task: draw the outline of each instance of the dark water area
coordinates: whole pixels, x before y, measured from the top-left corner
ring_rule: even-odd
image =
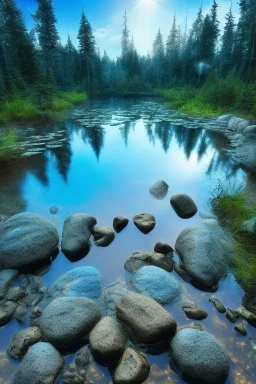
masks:
[[[247,173],[228,158],[225,150],[227,143],[223,137],[202,128],[211,121],[193,118],[166,111],[158,99],[111,98],[88,101],[68,115],[64,122],[40,125],[32,124],[19,128],[22,139],[26,140],[33,135],[42,135],[62,131],[66,140],[62,147],[46,150],[41,154],[16,161],[0,170],[0,213],[7,216],[24,211],[36,212],[51,220],[61,233],[64,220],[71,214],[81,212],[91,214],[97,218],[98,226],[112,227],[113,218],[118,215],[127,216],[130,220],[129,224],[107,248],[99,248],[92,244],[89,254],[81,260],[72,263],[60,252],[50,267],[42,275],[47,287],[51,286],[58,277],[69,269],[84,265],[96,267],[100,271],[104,287],[114,282],[125,280],[124,262],[135,251],[153,251],[155,243],[160,240],[167,241],[173,248],[178,235],[184,228],[206,225],[214,225],[212,217],[205,220],[211,210],[210,199],[218,179],[226,182],[246,185],[248,181]],[[173,271],[182,286],[182,294],[180,298],[166,307],[173,315],[179,325],[191,323],[181,309],[183,299],[191,299],[209,313],[208,318],[202,321],[202,325],[224,345],[231,359],[231,371],[225,383],[240,384],[251,384],[256,382],[256,330],[248,325],[248,336],[242,337],[233,330],[233,325],[209,303],[210,292],[202,292],[184,281]],[[6,351],[14,332],[26,326],[20,326],[15,319],[0,329],[0,384],[11,383],[15,368],[18,363],[8,357]],[[186,382],[171,369],[168,362],[168,353],[156,356],[146,355],[152,369],[147,383],[181,384]],[[244,293],[231,274],[221,283],[216,295],[225,305],[234,308],[239,307]],[[186,221],[178,217],[170,205],[170,197],[177,193],[185,193],[191,196],[198,206],[198,214]],[[140,232],[132,222],[132,216],[143,212],[153,214],[156,219],[156,228],[146,236]],[[168,195],[162,200],[154,199],[149,192],[149,187],[160,179],[165,180],[170,186]],[[91,383],[111,383],[111,377],[106,369],[96,364],[91,373]],[[56,216],[50,213],[49,208],[54,205],[60,208]],[[67,361],[72,360],[72,356],[66,356]],[[56,383],[63,383],[60,377]]]

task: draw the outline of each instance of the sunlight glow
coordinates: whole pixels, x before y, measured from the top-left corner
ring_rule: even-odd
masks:
[[[158,0],[138,0],[138,5],[143,8],[149,10],[150,10],[154,9],[157,5]]]

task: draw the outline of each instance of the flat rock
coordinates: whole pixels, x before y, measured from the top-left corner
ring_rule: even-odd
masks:
[[[197,320],[201,320],[207,318],[208,314],[207,312],[203,310],[199,307],[192,301],[188,300],[185,300],[182,305],[182,308],[183,310],[186,314],[189,319]]]
[[[104,359],[116,358],[121,356],[125,349],[127,338],[124,328],[114,317],[107,316],[103,318],[99,321],[91,332],[89,336],[89,340],[90,346],[94,354]]]
[[[244,322],[241,322],[239,323],[234,326],[234,330],[243,336],[246,336],[247,334],[247,332],[246,327]]]
[[[15,359],[20,359],[26,354],[29,347],[34,344],[40,341],[42,337],[42,333],[39,327],[31,327],[22,330],[15,333],[8,348],[8,355]]]
[[[80,267],[74,268],[61,275],[51,287],[48,292],[48,296],[55,298],[64,296],[73,297],[86,297],[92,299],[98,299],[101,295],[102,287],[101,280],[101,276],[99,272],[96,268],[89,266],[82,266]]]
[[[19,277],[19,273],[17,270],[13,269],[6,269],[2,271],[0,271],[0,299],[2,299],[6,294],[13,281]]]
[[[11,268],[18,269],[24,266],[41,262],[51,256],[58,247],[59,238],[57,230],[53,224],[49,221],[37,214],[25,212],[11,217],[0,226],[0,268],[4,269]]]
[[[118,364],[118,365],[113,374],[113,382],[117,384],[141,384],[145,382],[149,375],[150,370],[150,366],[144,355],[135,350],[131,348],[127,348],[124,352]]]
[[[223,313],[227,312],[226,311],[226,307],[220,302],[220,300],[213,296],[212,295],[209,299],[210,302],[213,303],[213,304],[218,311],[218,312]]]
[[[137,343],[149,344],[167,339],[174,335],[177,325],[174,319],[163,307],[154,300],[148,297],[135,293],[130,293],[127,295],[122,297],[117,304],[116,311],[117,318],[129,327]]]
[[[0,326],[2,326],[8,323],[12,320],[14,312],[17,306],[17,303],[12,301],[6,301],[6,302],[0,305]]]
[[[96,227],[92,229],[92,232],[91,232],[94,238],[94,242],[96,246],[105,247],[106,247],[111,244],[115,237],[115,235],[114,231],[108,228],[104,227]]]
[[[135,273],[131,276],[131,282],[135,289],[140,293],[144,295],[152,298],[161,304],[167,304],[171,302],[179,295],[180,291],[180,285],[174,276],[166,271],[160,268],[153,266],[146,266],[141,268]]]
[[[68,217],[65,221],[64,224],[62,236],[61,247],[64,254],[71,259],[79,257],[84,256],[89,252],[89,241],[91,234],[92,228],[96,225],[97,221],[95,217],[83,213],[79,213]]]
[[[89,366],[92,364],[94,360],[91,352],[90,351],[88,346],[85,346],[78,351],[74,360],[72,363],[65,366],[62,378],[64,384],[84,384],[88,382],[87,378],[87,374]]]
[[[149,191],[152,196],[157,199],[162,200],[166,196],[168,192],[169,186],[165,181],[161,180],[160,180],[155,183],[155,184],[150,187]]]
[[[154,249],[155,252],[158,253],[166,254],[171,253],[173,252],[173,248],[167,243],[162,241],[160,241],[156,243]]]
[[[173,269],[173,261],[172,254],[170,253],[166,254],[149,252],[135,252],[128,258],[124,265],[124,268],[129,272],[135,272],[142,267],[152,265],[156,266],[165,270],[169,272]]]
[[[128,218],[126,218],[122,216],[118,216],[114,218],[113,223],[113,227],[116,232],[119,233],[127,226],[129,221]]]
[[[43,333],[44,339],[56,345],[69,345],[87,335],[97,323],[100,319],[101,315],[98,306],[90,299],[78,297],[61,297],[53,300],[44,310],[41,316],[40,315],[39,325]]]
[[[50,343],[40,342],[30,347],[27,353],[20,364],[17,368],[12,384],[53,384],[62,368],[64,360],[60,354]]]
[[[224,253],[221,245],[218,239],[207,230],[199,228],[189,228],[181,232],[176,241],[175,247],[180,256],[184,266],[185,271],[190,275],[193,280],[193,283],[202,289],[209,290],[217,290],[219,280],[227,274],[228,270],[228,258]]]
[[[197,212],[197,207],[192,198],[185,194],[177,194],[173,196],[172,197],[170,201],[170,202],[174,210],[175,210],[179,217],[186,219],[193,217]]]
[[[134,223],[139,230],[145,234],[147,234],[151,231],[152,231],[155,226],[155,219],[153,215],[145,213],[144,213],[134,216],[133,219]]]
[[[219,344],[215,338],[207,332],[196,329],[182,329],[175,335],[171,342],[170,357],[182,372],[184,374],[190,377],[208,382],[216,382],[220,379],[224,378],[229,372],[229,358],[227,353],[220,343]]]

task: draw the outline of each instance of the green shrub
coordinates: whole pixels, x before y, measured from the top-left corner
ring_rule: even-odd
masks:
[[[29,121],[37,119],[40,115],[40,112],[36,105],[28,99],[24,98],[23,99],[21,96],[17,96],[3,103],[2,109],[0,112],[2,119],[6,119],[14,121],[18,121],[22,120]]]
[[[15,157],[19,156],[22,152],[19,142],[16,135],[14,131],[10,131],[8,132],[4,132],[0,133],[0,162],[3,162],[8,161]]]

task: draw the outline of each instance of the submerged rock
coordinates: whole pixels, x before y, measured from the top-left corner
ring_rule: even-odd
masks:
[[[230,322],[234,323],[238,320],[240,316],[232,309],[231,308],[227,308],[226,311],[226,317]]]
[[[0,271],[0,299],[1,299],[5,296],[13,281],[19,277],[19,273],[17,270],[13,269],[6,269],[2,271]]]
[[[244,322],[241,322],[239,323],[234,326],[234,330],[243,336],[246,336],[247,334],[247,332],[246,327]]]
[[[40,342],[30,347],[27,353],[20,364],[17,368],[12,384],[51,384],[54,382],[62,368],[64,360],[60,354],[50,343]]]
[[[97,323],[100,319],[101,315],[99,308],[92,300],[86,298],[68,297],[61,297],[53,300],[44,310],[39,320],[39,325],[43,333],[44,339],[55,345],[69,345],[87,335]]]
[[[51,206],[49,210],[52,215],[56,215],[58,213],[59,209],[59,207],[55,205],[53,206]]]
[[[165,255],[160,253],[146,252],[134,252],[127,260],[124,265],[124,268],[129,272],[135,272],[140,268],[151,265],[161,268],[169,272],[172,270],[173,266],[173,260],[171,252]]]
[[[171,253],[173,252],[173,248],[167,243],[162,241],[160,241],[155,244],[154,251],[157,253],[166,254]]]
[[[167,195],[169,187],[167,183],[165,181],[161,180],[160,180],[155,183],[155,184],[150,187],[149,191],[151,195],[157,199],[161,200],[162,199]]]
[[[18,269],[24,266],[41,262],[50,257],[58,247],[59,238],[57,230],[53,224],[49,221],[37,214],[25,212],[11,217],[0,226],[0,268],[4,269],[9,268],[13,268]]]
[[[218,312],[223,313],[227,312],[226,311],[226,307],[220,302],[220,300],[213,296],[212,295],[209,299],[210,302],[213,303],[213,304],[218,311]]]
[[[117,318],[129,327],[135,339],[136,343],[148,344],[153,343],[171,338],[175,333],[177,324],[173,317],[159,304],[155,300],[137,293],[129,293],[129,294],[121,298],[117,304],[116,311]]]
[[[104,227],[96,228],[96,227],[92,229],[92,234],[94,238],[94,241],[96,246],[106,247],[111,244],[115,237],[114,231],[108,228]]]
[[[129,221],[128,218],[127,218],[120,216],[118,216],[114,218],[113,223],[114,230],[118,233],[119,233],[127,226]]]
[[[207,312],[203,310],[199,307],[192,301],[188,300],[185,300],[182,305],[182,308],[183,310],[186,314],[189,319],[197,320],[201,320],[207,318],[208,314]]]
[[[31,327],[22,330],[15,333],[8,348],[8,355],[15,359],[20,359],[26,354],[29,347],[34,344],[40,341],[42,337],[42,333],[39,327]]]
[[[24,303],[20,303],[16,308],[14,312],[14,317],[20,324],[24,324],[25,323],[28,309],[27,305]]]
[[[133,219],[134,223],[139,230],[145,234],[147,234],[151,231],[152,231],[155,226],[155,219],[153,215],[145,213],[144,213],[134,216]]]
[[[232,312],[236,313],[238,316],[243,318],[251,325],[255,327],[256,327],[256,315],[255,315],[251,312],[247,310],[244,306],[242,306],[236,309],[232,309]]]
[[[84,384],[88,382],[87,378],[87,374],[89,366],[93,363],[94,360],[92,355],[87,345],[78,351],[74,360],[72,363],[65,366],[62,378],[64,384]]]
[[[193,217],[197,212],[197,207],[192,198],[185,194],[178,194],[171,197],[170,203],[178,215],[180,217],[186,219]]]
[[[140,293],[146,296],[148,296],[154,299],[161,304],[165,304],[169,303],[175,299],[179,295],[180,291],[180,285],[178,281],[171,274],[160,268],[153,266],[146,266],[141,268],[135,273],[131,276],[131,281],[135,289]]]
[[[7,301],[2,304],[0,304],[0,326],[6,325],[7,324],[12,320],[14,312],[17,306],[17,303],[12,301]]]
[[[227,353],[220,343],[219,344],[215,338],[207,332],[196,329],[183,329],[178,331],[171,342],[170,356],[173,361],[183,373],[189,377],[214,383],[223,378],[229,373],[229,358]]]
[[[114,383],[119,384],[141,384],[145,382],[149,375],[150,370],[150,366],[144,355],[135,350],[131,348],[127,348],[124,352],[118,364],[118,365],[113,374],[113,379]]]

